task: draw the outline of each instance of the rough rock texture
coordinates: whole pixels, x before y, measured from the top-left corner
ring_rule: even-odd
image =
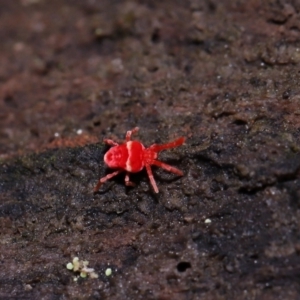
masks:
[[[198,299],[207,300],[230,299],[300,299],[300,157],[299,153],[300,109],[299,65],[300,61],[300,1],[168,0],[164,1],[68,0],[0,0],[0,299]],[[182,178],[153,167],[160,193],[154,195],[145,172],[134,174],[131,178],[137,185],[132,188],[125,188],[122,174],[104,185],[97,194],[92,191],[98,179],[108,172],[103,163],[103,155],[107,149],[101,141],[105,137],[123,140],[126,131],[138,125],[142,129],[137,136],[147,146],[155,142],[163,143],[180,136],[187,137],[186,145],[161,154],[160,158],[185,172]],[[76,256],[87,261],[100,277],[83,279],[65,267]],[[112,276],[104,275],[107,268],[112,268]]]

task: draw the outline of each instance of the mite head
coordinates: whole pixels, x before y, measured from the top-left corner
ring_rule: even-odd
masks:
[[[117,146],[110,148],[106,153],[104,157],[104,161],[107,165],[110,168],[115,169],[124,168],[125,164],[126,166],[126,162],[128,155],[128,153],[124,147],[120,146]]]

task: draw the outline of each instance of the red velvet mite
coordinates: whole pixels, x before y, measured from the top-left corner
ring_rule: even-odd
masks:
[[[100,179],[94,190],[95,192],[99,190],[100,187],[103,183],[124,171],[126,172],[125,181],[125,186],[135,186],[129,179],[129,173],[136,173],[140,171],[145,167],[150,181],[155,193],[158,193],[159,191],[153,176],[151,165],[154,165],[181,176],[183,175],[182,171],[158,160],[157,161],[158,153],[160,151],[179,146],[183,144],[186,138],[182,137],[169,143],[158,145],[160,144],[154,144],[147,148],[140,142],[135,140],[131,141],[131,135],[137,132],[140,129],[137,127],[132,130],[127,132],[124,144],[119,144],[110,139],[104,139],[105,144],[112,146],[104,156],[104,161],[109,168],[116,169],[113,173],[111,173]]]

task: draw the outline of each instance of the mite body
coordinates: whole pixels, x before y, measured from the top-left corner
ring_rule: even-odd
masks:
[[[167,164],[157,160],[158,154],[160,151],[179,146],[183,144],[186,138],[182,137],[169,143],[158,145],[160,144],[154,144],[147,148],[140,142],[135,140],[131,141],[131,135],[140,129],[137,127],[130,131],[127,131],[125,143],[119,145],[119,144],[109,139],[105,139],[104,142],[111,146],[112,146],[104,156],[104,163],[110,168],[117,170],[100,179],[94,190],[94,191],[98,191],[101,185],[108,180],[122,172],[126,171],[125,182],[126,186],[134,186],[134,184],[130,181],[129,176],[130,173],[136,173],[140,171],[145,167],[150,181],[153,188],[156,193],[159,192],[151,169],[151,165],[155,165],[175,174],[182,176],[184,174],[180,170]]]

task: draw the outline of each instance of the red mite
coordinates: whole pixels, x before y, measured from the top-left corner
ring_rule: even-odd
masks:
[[[184,174],[180,170],[167,164],[157,160],[158,152],[167,149],[176,147],[182,145],[186,139],[183,137],[168,143],[159,145],[158,144],[154,144],[147,148],[140,142],[135,140],[131,141],[131,135],[137,132],[140,129],[137,127],[132,130],[127,132],[125,140],[125,143],[120,145],[112,140],[110,139],[104,139],[104,142],[113,147],[104,155],[104,161],[109,168],[116,169],[116,171],[107,175],[100,179],[94,190],[95,192],[99,190],[100,187],[103,183],[124,171],[126,172],[125,181],[125,186],[135,186],[129,179],[129,173],[136,173],[140,171],[145,167],[150,181],[155,193],[159,192],[151,170],[151,165],[155,165],[175,174],[182,176]]]

